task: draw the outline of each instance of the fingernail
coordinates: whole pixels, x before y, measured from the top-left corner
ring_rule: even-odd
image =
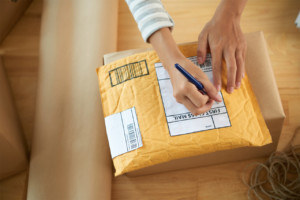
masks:
[[[246,73],[243,73],[242,78],[244,78],[245,74]]]
[[[219,94],[215,97],[217,97],[218,102],[222,102],[222,99],[220,95]]]
[[[236,88],[239,88],[241,84],[241,82],[238,82],[236,86]]]
[[[216,86],[217,91],[219,92],[221,89],[221,85],[220,84]]]
[[[198,57],[198,62],[201,63],[203,62],[203,58],[202,57]]]
[[[232,93],[234,89],[233,87],[229,87],[227,91],[230,93]]]

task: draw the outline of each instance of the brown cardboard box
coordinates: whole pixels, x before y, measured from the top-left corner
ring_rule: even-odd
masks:
[[[273,143],[262,147],[247,147],[235,149],[216,152],[182,159],[175,160],[127,173],[130,176],[136,176],[150,174],[167,171],[216,164],[253,158],[265,156],[276,150],[285,116],[283,110],[275,79],[273,73],[271,63],[268,54],[266,43],[262,32],[258,32],[254,33],[246,34],[248,45],[246,60],[246,68],[253,90],[256,95],[259,104],[264,118],[272,136]],[[137,53],[142,52],[146,50],[131,50],[104,55],[104,63],[107,64],[118,59]]]
[[[3,66],[1,56],[0,59],[0,179],[4,178],[26,169],[28,164],[25,143],[22,131],[12,98],[10,89]]]
[[[16,1],[8,0],[0,1],[0,44],[6,36],[26,10],[30,4],[32,0],[22,0]]]

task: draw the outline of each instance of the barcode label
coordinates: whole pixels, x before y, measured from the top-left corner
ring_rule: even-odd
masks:
[[[137,149],[143,146],[140,131],[137,117],[136,112],[134,107],[127,110],[105,117],[105,121],[107,133],[111,154],[113,158],[117,156]]]
[[[132,123],[127,126],[129,138],[129,142],[130,150],[136,149],[138,145],[137,143],[137,139],[136,134],[134,128],[134,124]]]

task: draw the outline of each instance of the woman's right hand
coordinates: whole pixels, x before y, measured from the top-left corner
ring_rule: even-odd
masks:
[[[198,115],[206,112],[210,110],[215,100],[216,101],[221,102],[222,100],[213,84],[210,81],[204,72],[197,66],[192,62],[183,56],[174,58],[168,57],[163,64],[167,70],[169,74],[173,88],[173,95],[178,103],[182,104],[194,115]],[[174,67],[175,63],[179,64],[194,77],[203,84],[207,95],[202,94],[196,87],[194,84],[193,84]]]
[[[162,28],[157,31],[150,36],[149,41],[152,45],[156,51],[164,67],[168,72],[170,77],[173,88],[173,94],[177,102],[183,104],[192,114],[197,115],[201,114],[208,111],[212,107],[214,100],[219,102],[223,101],[219,95],[217,90],[202,70],[189,60],[181,53],[174,40],[169,29],[170,28]],[[175,68],[175,63],[179,64],[194,77],[203,84],[207,95],[203,95],[192,83]]]

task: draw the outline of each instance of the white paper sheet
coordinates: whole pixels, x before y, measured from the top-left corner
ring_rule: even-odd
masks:
[[[223,100],[221,103],[215,102],[211,109],[207,112],[197,116],[195,116],[182,104],[177,103],[173,95],[173,91],[172,86],[169,75],[162,65],[161,63],[156,63],[155,66],[160,89],[161,95],[168,125],[169,131],[171,136],[175,136],[208,130],[220,128],[230,127],[231,125],[227,110]],[[212,72],[211,57],[209,53],[205,62],[201,67],[198,63],[196,56],[187,58],[189,59],[203,70],[211,81],[213,80],[213,74]],[[218,93],[222,96],[221,92]]]

